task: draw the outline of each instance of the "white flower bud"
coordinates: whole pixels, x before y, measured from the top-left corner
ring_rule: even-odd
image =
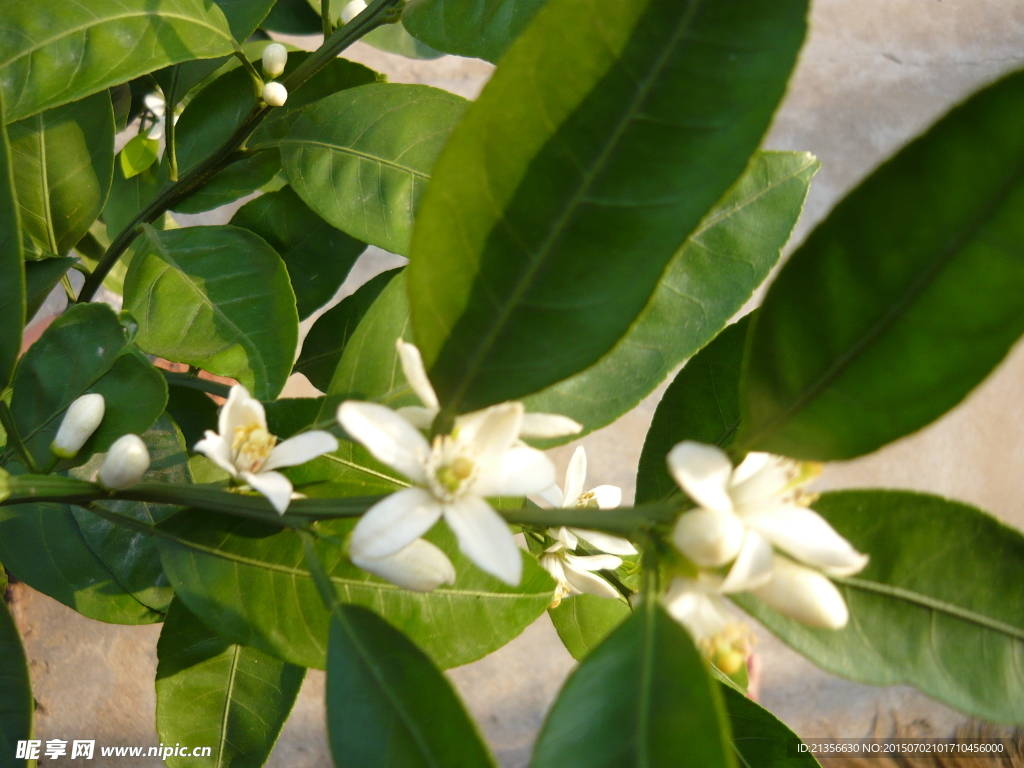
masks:
[[[128,487],[138,482],[148,469],[150,464],[150,457],[147,447],[139,436],[132,434],[125,434],[113,443],[99,472],[99,483],[108,490],[115,490]]]
[[[347,24],[354,18],[367,8],[367,4],[362,0],[352,0],[343,8],[341,15],[342,24]]]
[[[422,539],[416,539],[407,546],[391,555],[376,559],[360,557],[356,554],[351,554],[351,561],[358,567],[406,589],[423,592],[428,592],[443,584],[453,584],[456,577],[454,567],[444,552],[434,545]]]
[[[672,536],[673,542],[678,549],[695,564],[701,567],[719,567],[733,560],[739,552],[745,533],[743,522],[732,512],[718,512],[708,509],[699,508],[683,514],[676,523]]]
[[[272,43],[263,50],[262,57],[262,62],[263,70],[266,76],[272,79],[277,77],[283,73],[287,62],[288,54],[286,47],[279,43]]]
[[[94,393],[84,395],[76,399],[69,407],[50,447],[52,452],[58,457],[68,459],[74,457],[100,424],[105,414],[105,401],[103,395]]]
[[[845,627],[849,617],[844,598],[832,582],[819,572],[798,564],[784,557],[776,556],[773,562],[771,579],[763,586],[750,590],[754,595],[776,610],[808,626],[836,630]]]
[[[286,102],[288,95],[286,88],[280,82],[269,82],[265,84],[262,94],[262,98],[267,105],[274,107],[278,107],[283,106]]]

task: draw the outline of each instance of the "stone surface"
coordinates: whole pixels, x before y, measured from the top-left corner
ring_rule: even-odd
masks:
[[[970,92],[1023,62],[1024,4],[1014,0],[819,0],[813,8],[811,33],[785,101],[765,144],[770,148],[811,150],[823,161],[794,241],[800,240],[840,197],[880,162]],[[156,627],[112,627],[86,619],[21,585],[14,590],[16,616],[24,633],[39,703],[38,732],[42,738],[102,738],[113,744],[150,745],[158,742],[153,729]],[[953,411],[934,424],[866,458],[829,465],[820,483],[827,488],[887,486],[920,489],[977,504],[1024,528],[1019,486],[1024,472],[1024,395],[1024,347],[1018,347],[993,375]],[[878,689],[828,676],[760,630],[759,652],[764,663],[761,701],[804,736],[852,736],[870,733],[875,716],[896,713],[902,722],[918,721],[918,732],[950,733],[962,717],[907,688]],[[573,665],[545,616],[516,640],[489,657],[449,673],[504,767],[524,766],[544,713]],[[622,485],[629,500],[643,439],[661,390],[615,424],[582,440],[590,455],[590,482]],[[292,768],[330,767],[324,730],[323,673],[311,672],[269,765]],[[412,62],[357,44],[350,55],[401,82],[422,82],[474,97],[492,70],[487,63],[447,57],[433,62]],[[363,279],[396,263],[396,257],[374,252],[359,264]],[[572,444],[552,452],[562,469],[573,449]],[[289,392],[309,395],[308,385],[295,380]],[[202,221],[226,220],[223,210]],[[354,275],[343,294],[359,283]]]

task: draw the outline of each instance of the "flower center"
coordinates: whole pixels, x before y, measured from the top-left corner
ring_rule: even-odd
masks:
[[[755,638],[752,632],[744,623],[730,623],[724,630],[709,638],[703,638],[700,642],[700,647],[704,654],[720,671],[729,676],[737,674],[750,655]]]
[[[599,508],[599,504],[595,494],[591,491],[581,494],[578,498],[575,505],[576,508],[585,509],[595,509]]]
[[[233,436],[232,451],[235,466],[240,470],[255,473],[259,471],[268,459],[277,441],[276,437],[259,424],[254,423],[249,425],[236,428]]]
[[[449,436],[436,436],[428,463],[428,480],[431,490],[437,498],[443,501],[453,501],[471,484],[477,473],[477,463]]]

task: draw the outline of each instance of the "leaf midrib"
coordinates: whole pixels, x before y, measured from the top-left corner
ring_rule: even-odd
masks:
[[[429,180],[429,174],[391,160],[365,152],[361,152],[351,147],[313,140],[282,139],[278,144],[282,148],[289,145],[293,145],[300,148],[307,147],[318,147],[342,154],[350,155],[404,172],[424,180]]]
[[[233,695],[234,683],[239,663],[242,646],[236,643],[232,648],[232,653],[226,690],[225,702],[222,712],[221,732],[218,742],[218,754],[216,768],[221,768],[224,763],[224,748],[227,743],[227,735],[231,706],[233,702]]]

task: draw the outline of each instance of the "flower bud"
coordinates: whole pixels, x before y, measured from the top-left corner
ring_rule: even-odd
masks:
[[[288,52],[284,45],[277,43],[272,43],[263,50],[262,57],[262,63],[264,74],[268,77],[272,79],[277,77],[283,73],[287,62]]]
[[[734,559],[738,553],[743,542],[745,531],[743,523],[735,514],[728,512],[718,512],[708,509],[699,508],[683,514],[676,523],[672,536],[673,542],[678,549],[695,564],[701,567],[716,567],[724,565]]]
[[[99,483],[108,490],[115,490],[128,487],[138,482],[148,469],[150,464],[150,457],[147,447],[139,436],[132,434],[125,434],[113,443],[99,472]]]
[[[353,0],[347,4],[342,11],[341,18],[343,24],[347,24],[354,18],[367,8],[367,4],[362,0]]]
[[[105,414],[105,401],[102,394],[91,393],[77,398],[68,408],[55,438],[51,444],[50,449],[58,457],[68,459],[74,457],[100,424]]]
[[[773,562],[771,579],[763,586],[750,590],[754,595],[776,610],[810,627],[833,629],[842,629],[848,621],[848,610],[842,595],[831,581],[820,573],[780,556],[776,556]]]
[[[444,552],[434,545],[422,539],[417,539],[397,552],[381,558],[366,558],[350,553],[351,561],[358,567],[401,587],[415,591],[428,592],[445,583],[450,584],[454,583],[456,576],[454,567]]]
[[[268,106],[277,107],[283,106],[286,102],[288,95],[286,88],[281,83],[275,82],[269,82],[264,85],[262,96],[263,100]]]

